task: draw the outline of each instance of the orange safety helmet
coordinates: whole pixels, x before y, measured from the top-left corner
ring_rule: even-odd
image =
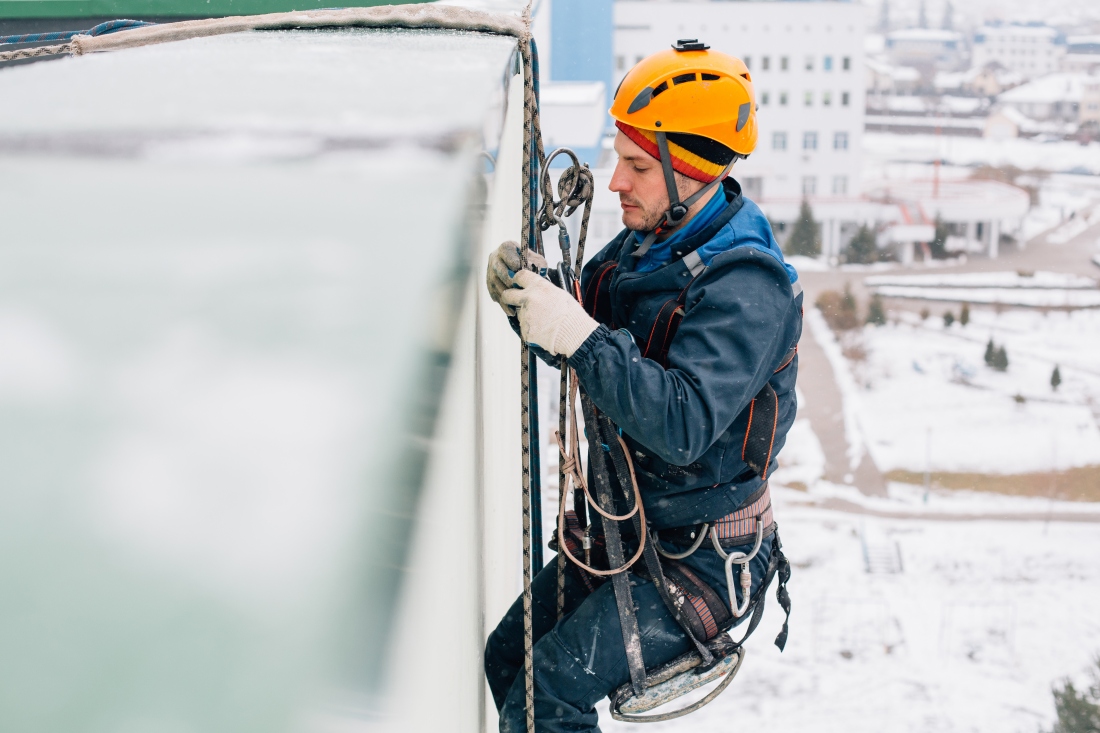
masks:
[[[741,156],[748,156],[755,148],[758,136],[755,97],[750,72],[742,60],[714,50],[694,39],[683,39],[671,48],[645,58],[628,72],[617,89],[609,113],[615,120],[636,128],[656,132],[693,134],[717,141]]]
[[[692,205],[726,177],[737,159],[747,157],[755,148],[758,136],[755,97],[750,73],[742,60],[713,50],[696,39],[680,39],[672,48],[645,58],[628,72],[617,89],[609,112],[624,133],[661,162],[670,204],[663,223],[651,232],[633,254],[640,257],[651,247],[657,236],[680,226]],[[673,169],[707,184],[681,203],[673,174]],[[722,163],[715,163],[713,156],[701,155],[698,142],[714,141],[726,149]]]

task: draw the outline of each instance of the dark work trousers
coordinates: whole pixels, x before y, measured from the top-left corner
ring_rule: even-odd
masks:
[[[557,565],[555,556],[533,580],[534,683],[536,728],[539,733],[599,731],[594,704],[630,679],[612,584],[609,580],[589,593],[577,570],[570,562],[565,573],[565,604],[562,620],[557,620]],[[510,733],[526,732],[523,638],[523,596],[516,600],[486,642],[485,671],[500,717],[500,731]],[[690,641],[665,607],[653,583],[634,574],[629,575],[642,639],[643,656],[647,669],[663,664],[692,649]],[[684,562],[723,598],[728,598],[723,562],[708,541]],[[761,549],[750,565],[753,578],[752,593],[757,592],[767,570],[772,544],[771,536],[763,541]],[[739,565],[734,565],[734,583],[739,585]],[[665,545],[673,553],[688,549]],[[732,549],[749,553],[752,545]]]

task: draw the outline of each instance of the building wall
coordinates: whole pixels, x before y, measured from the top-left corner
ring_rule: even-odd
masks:
[[[860,154],[864,117],[863,8],[853,3],[742,3],[641,1],[621,0],[615,3],[614,86],[639,59],[672,45],[679,38],[698,37],[717,50],[741,57],[750,68],[757,98],[760,135],[756,151],[733,171],[752,199],[762,202],[798,202],[805,191],[812,204],[820,200],[848,200],[860,196]]]
[[[1030,26],[1011,26],[991,27],[982,27],[975,35],[973,43],[973,65],[979,67],[995,62],[1006,68],[1029,77],[1036,77],[1058,71],[1065,52],[1065,39],[1055,28]]]
[[[1091,124],[1092,125],[1100,125],[1100,77],[1086,81],[1084,85],[1081,104],[1079,110],[1079,121],[1081,125]]]

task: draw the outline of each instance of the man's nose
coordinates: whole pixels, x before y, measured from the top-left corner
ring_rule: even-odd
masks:
[[[629,192],[630,188],[628,178],[624,174],[622,170],[622,163],[618,162],[615,168],[608,187],[610,191],[617,193],[624,193]]]

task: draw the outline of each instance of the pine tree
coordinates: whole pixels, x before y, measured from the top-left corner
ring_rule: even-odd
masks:
[[[992,366],[996,348],[992,338],[989,339],[985,350],[984,361],[987,366]]]
[[[998,371],[1004,372],[1008,369],[1009,362],[1005,348],[1003,345],[996,349],[993,356],[991,366]]]
[[[954,314],[949,310],[944,313],[943,318],[945,328],[949,328],[953,324],[955,320]]]
[[[813,218],[813,213],[808,201],[803,199],[798,218],[795,222],[790,236],[787,241],[786,250],[787,254],[815,257],[821,253],[821,245],[818,224]]]
[[[970,319],[970,311],[968,303],[963,303],[959,318],[960,325],[964,327],[969,323]]]
[[[881,326],[885,325],[887,321],[885,309],[880,295],[876,293],[873,296],[868,307],[868,313],[866,323],[877,326]]]
[[[1100,730],[1100,672],[1100,656],[1094,660],[1095,669],[1091,670],[1093,683],[1087,691],[1078,692],[1071,680],[1065,680],[1060,687],[1056,687],[1052,690],[1057,720],[1049,733],[1094,733]]]
[[[1053,391],[1057,391],[1062,381],[1060,370],[1058,365],[1056,365],[1053,371],[1050,379],[1050,383]]]
[[[846,262],[858,264],[870,264],[877,260],[878,252],[874,234],[866,225],[862,225],[846,248],[844,256]]]

